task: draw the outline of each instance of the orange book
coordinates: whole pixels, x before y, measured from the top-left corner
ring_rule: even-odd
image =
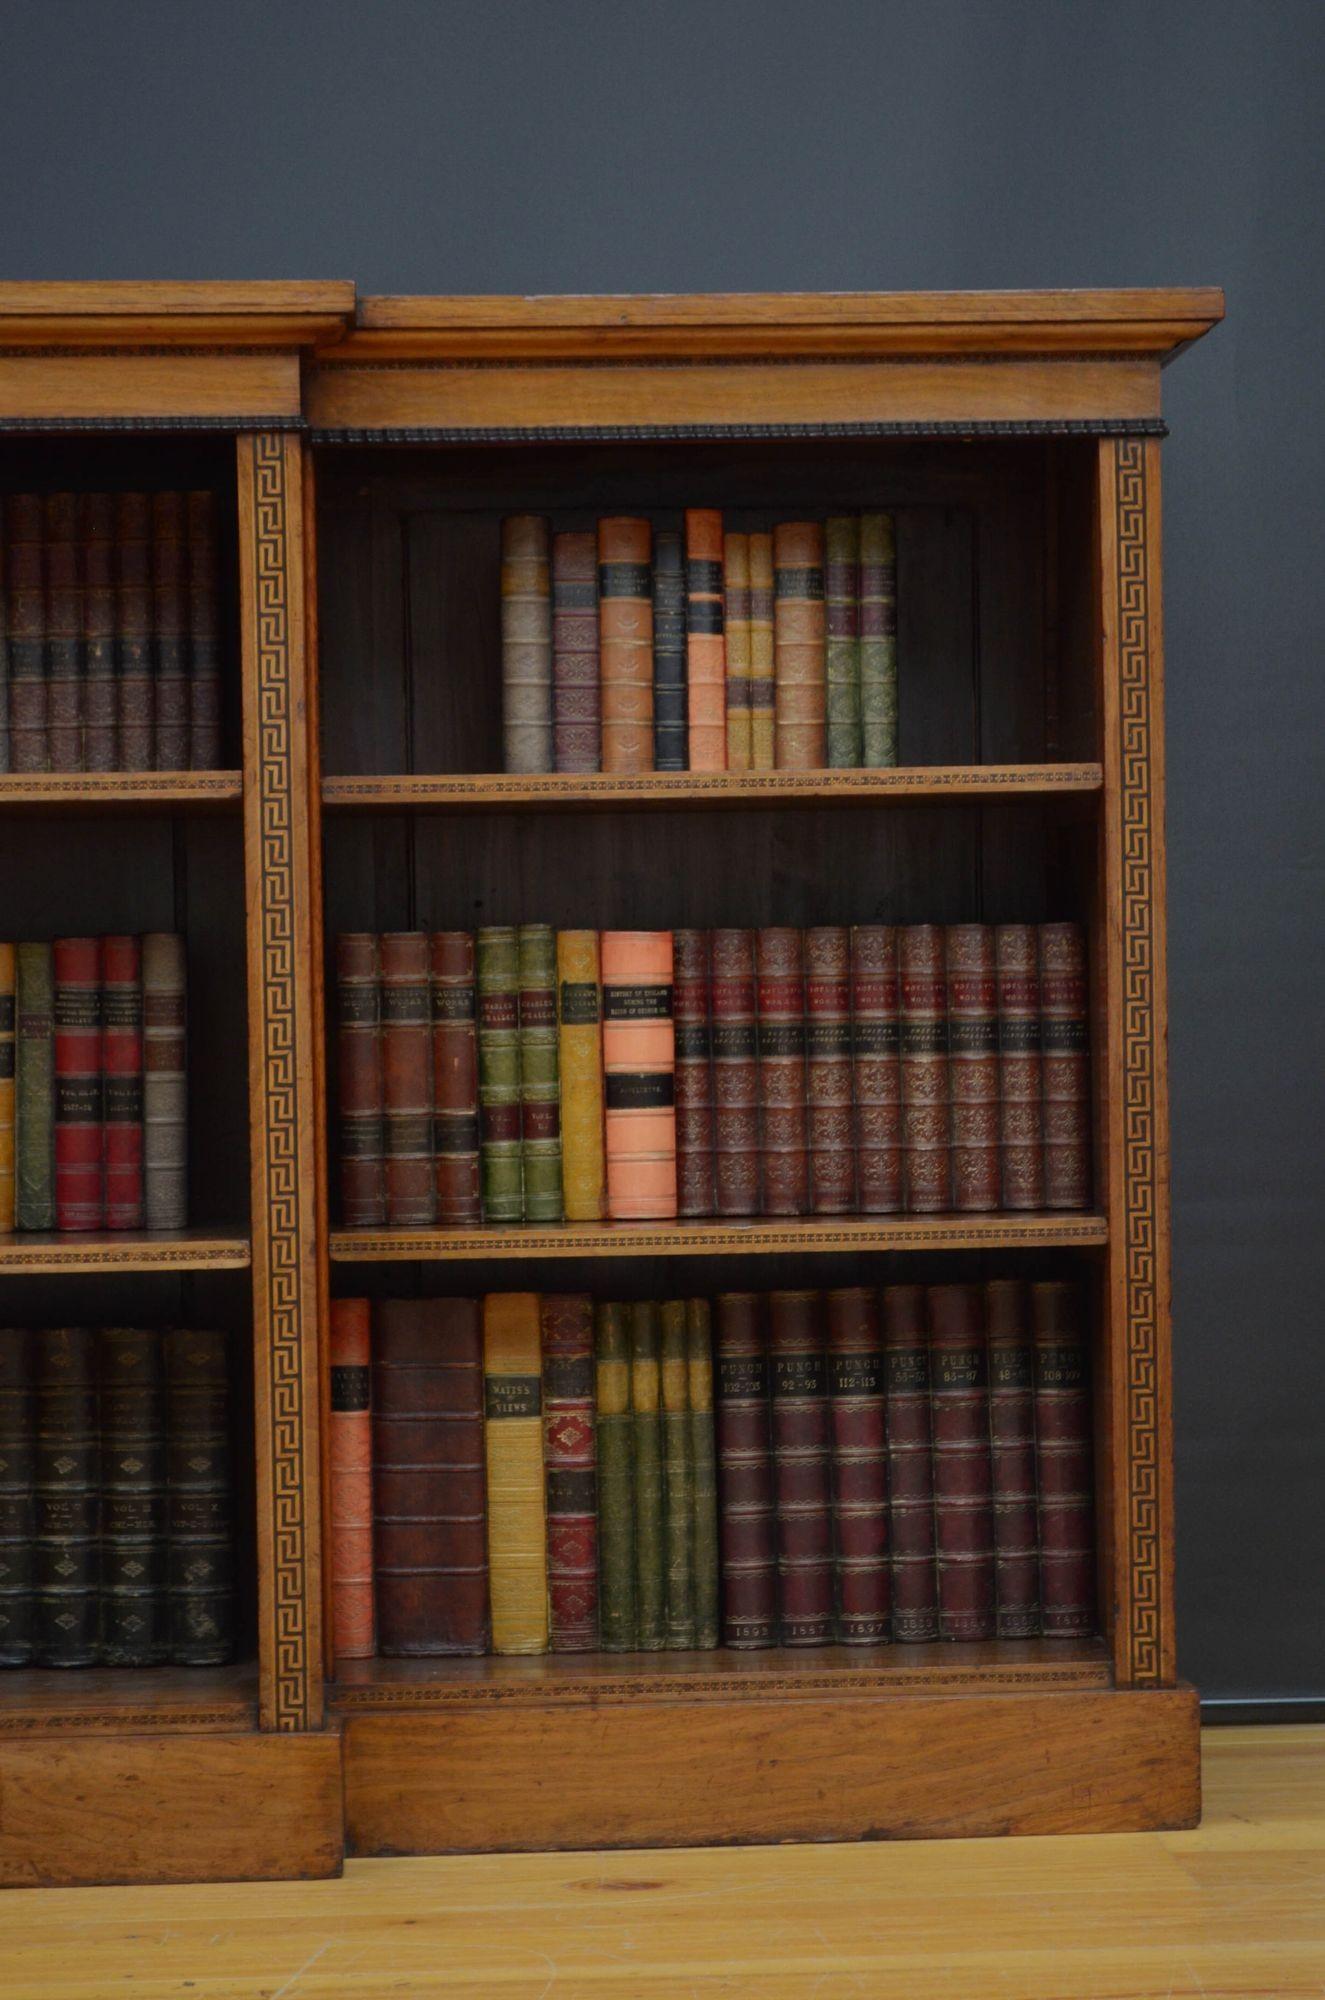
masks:
[[[651,557],[652,535],[648,520],[609,516],[598,523],[599,665],[601,684],[602,771],[639,774],[654,769],[653,704],[653,617]]]
[[[612,1220],[672,1219],[677,1215],[676,1152],[674,1096],[674,1033],[672,1013],[673,943],[671,932],[603,932],[601,942],[607,1213]]]
[[[330,1410],[329,1467],[334,1657],[351,1659],[375,1656],[370,1344],[370,1305],[367,1299],[332,1300],[330,1312]]]
[[[824,544],[822,527],[815,522],[780,523],[774,531],[775,649],[776,710],[775,751],[777,769],[818,770],[826,765],[826,613],[823,572]]]
[[[689,769],[697,771],[727,769],[726,654],[724,627],[724,542],[722,513],[711,509],[688,509],[685,515]]]

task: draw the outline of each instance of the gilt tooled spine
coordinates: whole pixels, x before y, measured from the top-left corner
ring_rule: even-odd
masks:
[[[379,940],[372,933],[342,933],[336,940],[337,1033],[340,1151],[340,1191],[342,1218],[346,1228],[382,1227],[387,1219]]]
[[[44,1331],[37,1336],[35,1502],[35,1655],[38,1665],[67,1667],[94,1665],[100,1656],[100,1466],[95,1332],[87,1327]]]
[[[552,539],[553,713],[554,768],[559,772],[590,773],[600,770],[601,754],[597,564],[596,539],[592,532],[569,531],[555,534]]]
[[[724,625],[723,522],[720,510],[691,508],[685,513],[688,749],[689,769],[697,771],[725,770],[727,764],[726,657]]]
[[[947,996],[943,928],[935,925],[904,926],[899,933],[900,1048],[905,1209],[911,1213],[940,1213],[951,1207],[950,1131]]]
[[[51,945],[26,941],[16,946],[16,1226],[19,1231],[47,1231],[55,1228],[54,1129],[54,982]]]
[[[834,1216],[852,1212],[857,1205],[853,1121],[853,1050],[852,1046],[850,932],[844,927],[814,927],[804,933],[807,1065],[807,1114],[811,1213]]]
[[[168,1586],[171,1659],[178,1665],[216,1665],[232,1659],[236,1645],[235,1559],[227,1343],[223,1330],[170,1329],[165,1336],[167,1415],[167,1473],[169,1508]]]
[[[916,1285],[887,1286],[880,1299],[885,1391],[885,1430],[889,1503],[889,1528],[893,1638],[899,1642],[927,1642],[938,1637],[938,1616],[931,1423],[930,1358],[924,1287]]]
[[[167,1417],[162,1336],[154,1330],[102,1328],[98,1335],[101,1497],[101,1662],[108,1666],[153,1666],[169,1659],[167,1579]]]
[[[834,1575],[830,1476],[830,1432],[822,1300],[819,1293],[774,1291],[769,1298],[769,1355],[773,1467],[776,1510],[781,1644],[805,1646],[830,1643],[834,1636]]]
[[[754,532],[749,537],[750,614],[750,670],[748,699],[750,712],[750,768],[769,771],[775,767],[776,698],[775,657],[775,606],[773,536],[768,533]]]
[[[687,1218],[712,1216],[715,1203],[714,1158],[714,1128],[709,941],[705,931],[684,928],[673,933],[674,977],[675,1081],[678,1217]]]
[[[661,1650],[666,1642],[667,1582],[667,1556],[661,1386],[661,1332],[659,1306],[655,1301],[636,1301],[626,1307],[630,1341],[631,1406],[633,1431],[633,1502],[635,1541],[636,1646],[643,1651]]]
[[[863,763],[868,769],[896,766],[898,757],[897,583],[894,516],[884,513],[866,513],[860,519],[859,632]]]
[[[604,1015],[603,1042],[607,1202],[611,1220],[674,1219],[677,1211],[673,996],[673,948],[671,932],[604,932],[600,938]]]
[[[750,535],[730,532],[724,535],[724,611],[726,667],[727,769],[744,772],[752,768],[751,689],[752,665],[751,624]]]
[[[54,1023],[55,1120],[54,1127],[56,1226],[63,1232],[96,1231],[104,1225],[105,1205],[102,1041],[101,942],[96,938],[57,939],[51,949],[55,982]]]
[[[1087,1636],[1096,1631],[1090,1376],[1083,1291],[1077,1284],[1048,1280],[1031,1285],[1037,1476],[1040,1536],[1042,1631],[1046,1638]]]
[[[524,515],[504,519],[501,530],[501,606],[504,768],[512,772],[548,772],[554,769],[553,722],[553,644],[548,522],[542,516]]]
[[[533,1654],[547,1651],[549,1635],[546,1505],[542,1426],[539,1303],[537,1294],[491,1294],[484,1298],[484,1429],[487,1478],[489,1577],[493,1651],[499,1654]]]
[[[221,761],[221,685],[219,589],[215,495],[208,490],[194,490],[185,495],[187,523],[187,607],[189,731],[189,766],[196,771],[218,768]]]
[[[605,517],[598,523],[599,636],[602,716],[602,769],[614,773],[643,773],[653,769],[654,751],[653,675],[654,671],[651,533],[649,521],[630,517]]]
[[[154,649],[154,757],[157,770],[187,770],[190,752],[190,698],[186,595],[186,526],[184,496],[180,491],[157,492],[152,496]]]
[[[605,1197],[602,1049],[602,997],[598,932],[589,929],[557,932],[557,1007],[563,1165],[563,1198],[567,1222],[599,1221],[603,1216]]]
[[[792,927],[778,926],[761,929],[756,935],[761,1169],[763,1213],[769,1216],[802,1215],[809,1208],[808,1138],[806,1096],[805,990],[802,933]]]
[[[718,1647],[721,1633],[721,1604],[713,1363],[710,1303],[707,1299],[686,1300],[686,1349],[693,1497],[693,1537],[692,1546],[696,1649],[706,1650]]]
[[[862,761],[862,747],[858,580],[859,562],[859,522],[856,516],[833,516],[825,522],[826,714],[827,761],[831,768],[858,768]]]
[[[631,1395],[630,1337],[624,1304],[599,1301],[594,1314],[598,1522],[600,1639],[604,1652],[634,1651],[636,1642],[636,1596],[634,1554],[634,1435]]]
[[[996,1211],[1000,1201],[998,1024],[993,928],[980,924],[959,924],[946,927],[945,942],[948,1014],[952,1206],[958,1212]]]
[[[544,1295],[540,1299],[543,1425],[550,1646],[554,1653],[594,1651],[599,1643],[598,1564],[598,1501],[596,1472],[593,1301],[585,1295]]]
[[[147,493],[120,493],[116,499],[116,519],[117,757],[120,770],[143,772],[154,768],[152,621],[152,568],[151,503]]]
[[[519,926],[517,945],[519,992],[519,1041],[521,1092],[521,1150],[525,1221],[559,1223],[563,1217],[562,1160],[556,993],[556,935],[549,925],[533,924]]]
[[[0,1328],[0,1665],[21,1666],[31,1662],[35,1641],[34,1611],[36,1418],[35,1411],[35,1336],[24,1328]]]
[[[433,1104],[430,944],[426,932],[385,933],[379,940],[381,987],[385,1171],[387,1224],[393,1227],[428,1227],[437,1219],[432,1144]]]
[[[517,933],[513,926],[482,927],[477,933],[478,1053],[482,1208],[486,1224],[519,1223],[524,1216],[522,1167],[519,1026],[519,987]]]
[[[17,956],[14,943],[0,941],[0,1235],[12,1234],[16,1219],[16,1066]]]
[[[850,944],[855,1163],[858,1209],[861,1214],[897,1213],[904,1205],[897,929],[890,925],[854,926]]]
[[[754,931],[739,929],[716,929],[711,934],[712,1083],[714,1104],[715,1212],[720,1217],[752,1217],[760,1212],[759,1085],[757,1037]]]
[[[183,936],[172,933],[147,933],[140,940],[143,998],[144,1090],[144,1222],[149,1231],[184,1229],[188,1218],[188,1146],[186,1030],[187,1010],[185,947]]]
[[[40,495],[12,494],[4,502],[5,519],[9,685],[9,766],[15,773],[34,774],[50,769],[46,643],[44,511]]]
[[[878,1644],[891,1639],[891,1600],[889,1554],[884,1371],[877,1294],[870,1288],[846,1288],[827,1292],[826,1301],[828,1387],[832,1440],[836,1637],[846,1644]]]
[[[81,585],[78,496],[72,493],[52,493],[45,497],[46,657],[50,769],[73,773],[83,768],[83,614]]]
[[[661,1305],[661,1417],[665,1535],[665,1644],[668,1649],[692,1650],[697,1642],[694,1560],[694,1516],[695,1474],[689,1398],[686,1307],[684,1300],[668,1300]]]
[[[775,751],[777,769],[816,770],[826,766],[825,611],[823,569],[823,530],[817,522],[780,523],[774,533],[776,726]]]
[[[928,1296],[931,1333],[931,1392],[940,1639],[973,1642],[994,1637],[996,1628],[992,1485],[988,1394],[988,1350],[983,1290],[976,1284],[930,1286]]]
[[[1044,1173],[1040,996],[1037,929],[1032,925],[997,926],[995,940],[999,1046],[1001,1205],[1011,1211],[1040,1210],[1044,1205]]]
[[[652,590],[653,700],[654,768],[660,771],[679,771],[688,768],[688,715],[685,557],[681,535],[673,531],[661,531],[654,538]]]
[[[430,940],[433,1094],[433,1153],[436,1217],[442,1227],[467,1227],[480,1223],[481,1213],[474,938],[468,931],[436,932]]]
[[[722,1590],[722,1643],[737,1650],[773,1647],[778,1638],[777,1551],[769,1404],[766,1301],[759,1293],[721,1294],[714,1303],[715,1419],[719,1484],[719,1532]]]
[[[1086,1208],[1090,1197],[1090,1063],[1085,939],[1080,926],[1074,923],[1052,923],[1039,926],[1039,961],[1041,1000],[1042,1092],[1044,1127],[1045,1207],[1052,1210]]]
[[[329,1337],[330,1403],[328,1457],[333,1660],[373,1657],[376,1651],[374,1574],[371,1360],[371,1306],[366,1298],[331,1300]]]
[[[997,1637],[1017,1639],[1038,1636],[1040,1629],[1039,1561],[1032,1347],[1027,1287],[1020,1279],[997,1279],[985,1284],[985,1305],[989,1344],[989,1395],[995,1551]]]
[[[87,493],[81,499],[81,535],[83,642],[83,768],[89,771],[115,770],[118,756],[115,563],[115,497],[105,493]]]

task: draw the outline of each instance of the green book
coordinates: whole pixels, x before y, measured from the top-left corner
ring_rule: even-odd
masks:
[[[686,1301],[686,1342],[689,1414],[693,1476],[693,1579],[695,1618],[695,1646],[699,1649],[717,1648],[720,1636],[719,1548],[710,1307],[707,1298]]]
[[[487,1223],[520,1223],[524,1218],[522,1167],[517,933],[513,927],[485,927],[478,930],[476,948],[482,1213]]]
[[[634,1651],[636,1642],[633,1457],[634,1420],[631,1409],[631,1360],[625,1306],[601,1301],[595,1308],[595,1360],[600,1642],[604,1651]]]
[[[21,943],[17,946],[16,1173],[16,1228],[21,1231],[50,1231],[56,1227],[54,1177],[54,988],[52,947],[46,943]]]
[[[692,1650],[696,1642],[693,1559],[694,1485],[688,1379],[686,1306],[683,1300],[672,1300],[661,1306],[661,1423],[663,1444],[666,1588],[665,1645],[670,1649]]]
[[[657,1302],[636,1302],[629,1306],[631,1396],[634,1454],[633,1472],[635,1537],[636,1643],[639,1650],[662,1650],[666,1637],[666,1531],[661,1417],[660,1316]]]
[[[894,767],[898,759],[898,698],[896,642],[896,568],[894,522],[891,514],[873,513],[859,517],[859,647],[863,761],[866,768]]]
[[[859,525],[856,516],[829,517],[825,527],[826,727],[827,760],[830,768],[859,768],[862,759],[861,674],[858,616]]]
[[[539,924],[519,927],[517,946],[519,997],[518,1021],[520,1078],[521,1141],[525,1221],[560,1223],[563,1218],[563,1195],[556,1000],[556,934],[550,926]]]

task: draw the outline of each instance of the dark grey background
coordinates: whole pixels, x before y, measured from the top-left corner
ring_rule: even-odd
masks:
[[[353,278],[368,292],[676,291],[1223,284],[1229,321],[1165,376],[1170,888],[1181,1668],[1211,1697],[1325,1696],[1325,1078],[1319,997],[1325,984],[1322,741],[1325,736],[1325,408],[1325,6],[1318,0],[1112,0],[1107,8],[1047,0],[669,0],[269,1],[8,0],[0,9],[0,278]]]

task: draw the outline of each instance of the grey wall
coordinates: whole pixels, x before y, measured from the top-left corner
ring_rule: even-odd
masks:
[[[1325,1064],[1321,1049],[1325,546],[1322,372],[1325,313],[1325,7],[1316,0],[1112,0],[1107,8],[1054,0],[763,0],[468,0],[314,0],[41,1],[0,6],[0,278],[354,277],[366,291],[449,292],[1092,286],[1219,282],[1227,289],[1229,322],[1166,376],[1167,600],[1181,1666],[1209,1695],[1325,1695]]]

